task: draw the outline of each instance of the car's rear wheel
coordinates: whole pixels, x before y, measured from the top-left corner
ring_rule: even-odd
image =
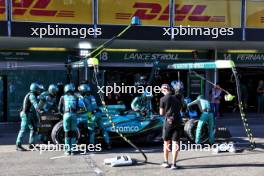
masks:
[[[52,141],[55,144],[64,144],[65,134],[63,127],[63,121],[58,122],[54,127],[53,127],[51,135]],[[76,134],[77,134],[77,138],[76,138],[77,140],[77,142],[80,137],[80,132],[78,128],[77,127]]]
[[[190,141],[190,142],[195,143],[196,131],[198,123],[198,120],[192,119],[190,120],[189,120],[185,123],[184,127],[184,131],[187,137]],[[208,125],[206,124],[204,124],[202,129],[201,138],[201,143],[204,144],[204,143],[208,143],[209,139],[208,134]]]

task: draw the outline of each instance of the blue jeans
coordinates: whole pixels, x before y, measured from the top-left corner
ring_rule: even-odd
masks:
[[[219,112],[219,103],[211,103],[211,108],[213,112],[214,116],[214,117],[218,117],[217,116]]]

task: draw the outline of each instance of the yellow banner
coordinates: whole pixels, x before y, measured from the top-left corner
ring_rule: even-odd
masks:
[[[5,4],[5,0],[0,0],[0,21],[6,20],[6,13]]]
[[[13,21],[22,21],[45,22],[50,22],[67,23],[92,24],[92,0],[13,0]]]
[[[206,26],[213,27],[240,27],[240,14],[241,0],[199,0],[201,1],[193,0],[175,0],[175,6],[176,14],[175,21],[176,25]],[[131,17],[135,16],[139,16],[141,18],[143,25],[154,25],[158,26],[160,25],[165,26],[169,25],[169,0],[132,0],[126,1],[122,0],[99,0],[99,24],[129,24]]]
[[[167,12],[166,14],[166,9],[168,13],[169,9],[168,9],[169,0],[99,0],[99,24],[123,24],[127,25],[130,24],[131,18],[134,16],[139,16],[142,21],[143,25],[164,26],[169,26],[169,17]],[[161,16],[163,13],[164,12],[164,16]]]
[[[252,28],[263,28],[264,26],[264,2],[258,1],[256,1],[248,0],[246,8],[247,10],[246,15],[247,13],[247,19],[246,23],[247,27]]]
[[[175,0],[176,4],[176,18],[175,16],[176,26],[181,25],[185,26],[189,25],[191,26],[214,27],[240,27],[241,5],[241,0],[198,0],[200,1],[194,0]]]

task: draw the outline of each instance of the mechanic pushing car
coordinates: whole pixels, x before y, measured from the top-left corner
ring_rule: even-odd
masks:
[[[152,111],[152,101],[151,103],[152,96],[150,92],[146,92],[144,93],[140,96],[134,98],[131,104],[131,107],[133,111],[140,112],[141,115],[151,117],[153,109]]]
[[[39,113],[41,113],[37,100],[37,96],[40,95],[42,88],[41,84],[36,83],[32,83],[30,86],[30,91],[25,97],[23,103],[23,107],[21,113],[20,111],[21,125],[20,130],[17,137],[16,144],[16,150],[19,151],[26,151],[26,149],[22,147],[22,142],[27,126],[30,130],[29,143],[29,149],[33,149],[37,137],[37,133],[39,118]]]
[[[56,103],[57,96],[56,98],[58,91],[58,87],[56,85],[53,84],[49,85],[48,90],[48,91],[43,92],[39,97],[39,105],[40,109],[44,111],[46,113],[51,112],[49,113],[53,113],[57,111],[57,101]]]
[[[214,144],[214,139],[215,137],[214,132],[215,124],[214,120],[215,121],[213,113],[211,112],[210,103],[209,101],[205,99],[203,95],[199,95],[196,100],[195,100],[187,105],[189,107],[196,104],[199,108],[202,113],[197,126],[196,133],[196,137],[195,141],[198,145],[200,142],[201,134],[203,125],[206,123],[208,123],[209,129],[209,140],[210,144]]]
[[[95,97],[91,94],[91,88],[89,85],[85,84],[81,84],[78,88],[79,92],[80,92],[79,101],[78,100],[80,111],[79,118],[83,121],[89,122],[87,123],[89,134],[89,143],[91,144],[95,144],[95,129],[96,125],[99,127],[102,132],[103,136],[104,139],[107,146],[107,149],[111,149],[110,138],[107,131],[105,129],[103,125],[103,123],[101,119],[101,113],[97,110],[99,110],[97,105]]]
[[[165,120],[163,126],[163,135],[164,144],[163,149],[164,147],[164,161],[162,164],[163,167],[167,168],[171,167],[170,166],[168,162],[169,154],[171,142],[172,140],[172,155],[173,159],[172,162],[171,169],[177,169],[176,162],[178,154],[179,148],[179,144],[181,133],[181,122],[180,111],[182,107],[181,101],[174,95],[172,94],[170,86],[167,84],[163,84],[161,87],[161,91],[164,95],[165,96],[160,99],[160,115],[164,116]]]
[[[59,112],[63,113],[63,126],[65,134],[65,155],[67,155],[74,154],[72,150],[73,145],[76,144],[76,139],[77,119],[78,99],[74,94],[75,88],[73,84],[66,84],[64,88],[64,94],[60,99],[59,105],[58,108]]]

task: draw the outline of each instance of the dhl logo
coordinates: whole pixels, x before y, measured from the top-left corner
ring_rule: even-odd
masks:
[[[74,11],[56,10],[49,10],[47,9],[50,4],[51,4],[52,0],[12,0],[13,12],[12,12],[14,16],[22,16],[26,14],[26,12],[29,12],[30,15],[35,16],[46,16],[53,17],[51,16],[62,17],[73,17],[75,16]],[[5,0],[0,0],[0,14],[4,14],[5,12],[5,6],[6,8]]]
[[[154,3],[136,2],[133,6],[133,8],[137,9],[135,13],[134,14],[130,13],[116,13],[116,19],[126,20],[131,18],[133,16],[139,16],[141,20],[152,20],[156,19],[161,20],[169,20],[169,5],[167,5],[163,10],[162,6],[158,3]],[[205,5],[182,5],[176,4],[175,7],[175,21],[182,21],[186,20],[198,22],[225,22],[225,16],[206,16],[202,15],[205,11],[207,6]]]

